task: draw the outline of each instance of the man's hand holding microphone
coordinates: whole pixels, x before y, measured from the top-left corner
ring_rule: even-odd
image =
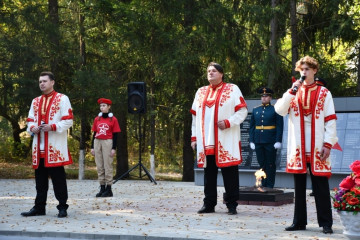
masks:
[[[295,94],[298,90],[306,78],[306,76],[301,76],[300,79],[299,79],[293,83],[292,89],[292,93]]]

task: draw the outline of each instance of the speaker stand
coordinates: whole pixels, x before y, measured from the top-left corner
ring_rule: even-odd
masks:
[[[146,168],[142,163],[141,156],[141,141],[142,137],[141,132],[141,115],[139,114],[138,124],[139,130],[139,160],[137,164],[126,172],[116,179],[113,183],[114,184],[121,179],[126,176],[133,170],[138,167],[139,167],[139,177],[142,178],[142,170],[144,170],[146,175],[148,176],[149,180],[155,184],[157,184],[157,183]]]

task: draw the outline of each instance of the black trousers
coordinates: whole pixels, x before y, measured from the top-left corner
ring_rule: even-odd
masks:
[[[320,227],[327,226],[331,227],[333,223],[332,215],[330,194],[328,178],[327,177],[315,176],[312,174],[311,169],[308,164],[308,168],[310,169],[310,173],[313,189],[315,200],[317,215],[318,223]],[[294,174],[295,197],[295,201],[294,216],[293,223],[297,225],[307,225],[307,218],[306,195],[306,180],[307,174]]]
[[[208,207],[215,207],[217,203],[217,182],[218,168],[215,162],[215,156],[213,155],[206,156],[207,164],[205,169],[204,167],[204,192],[205,196],[204,201],[204,205]],[[226,194],[226,199],[224,199],[228,208],[236,207],[238,205],[237,201],[239,198],[239,183],[238,166],[227,167],[221,168]]]
[[[255,148],[258,164],[259,162],[260,168],[262,168],[266,174],[266,178],[262,180],[262,186],[264,187],[273,188],[275,183],[276,167],[276,150],[274,147],[274,143],[257,143],[255,144]]]
[[[67,209],[68,205],[66,204],[68,197],[68,195],[65,170],[63,166],[59,167],[49,167],[51,168],[44,167],[44,160],[42,157],[40,160],[39,167],[35,171],[36,192],[37,191],[35,202],[35,208],[40,210],[44,210],[46,205],[48,188],[49,188],[49,183],[48,178],[50,175],[52,182],[54,191],[56,199],[59,201],[59,206],[58,204],[57,209]]]

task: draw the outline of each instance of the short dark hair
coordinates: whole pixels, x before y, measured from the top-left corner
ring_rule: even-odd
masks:
[[[210,68],[208,67],[212,66],[219,72],[223,74],[222,79],[223,81],[224,79],[224,72],[223,67],[219,64],[215,62],[211,62],[209,63],[207,68]]]
[[[55,80],[54,75],[52,72],[48,71],[43,71],[45,72],[41,72],[40,75],[41,76],[48,76],[51,80]]]

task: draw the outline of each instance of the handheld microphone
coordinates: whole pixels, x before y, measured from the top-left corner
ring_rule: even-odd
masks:
[[[296,86],[292,89],[292,93],[296,93],[298,90],[298,86]],[[301,78],[299,79],[301,82],[302,84],[306,78],[306,76],[301,76]]]

